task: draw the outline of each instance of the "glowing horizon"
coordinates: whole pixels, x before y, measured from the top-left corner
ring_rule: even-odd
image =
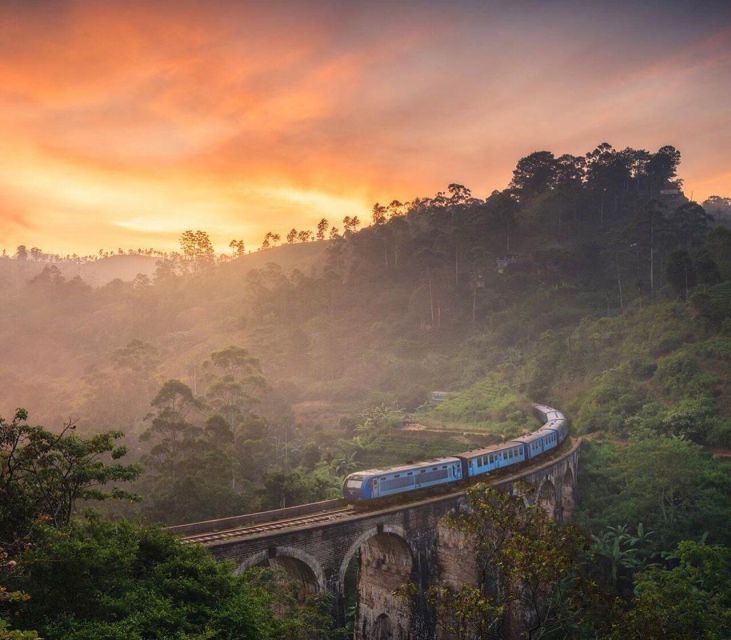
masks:
[[[702,12],[691,2],[586,4],[576,1],[550,3],[408,2],[403,3],[285,2],[268,7],[252,3],[151,2],[97,3],[80,1],[32,3],[8,0],[0,4],[0,248],[11,250],[20,243],[54,253],[92,254],[103,248],[175,248],[181,232],[189,228],[208,230],[218,249],[241,237],[249,247],[259,246],[267,230],[285,234],[290,227],[313,229],[322,216],[339,226],[345,214],[369,221],[371,204],[431,195],[453,181],[468,185],[480,198],[507,185],[517,159],[537,149],[580,154],[603,142],[652,150],[671,143],[684,154],[680,170],[687,193],[699,201],[712,194],[731,195],[731,8],[711,1]]]

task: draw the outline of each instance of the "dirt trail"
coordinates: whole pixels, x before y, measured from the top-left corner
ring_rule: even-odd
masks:
[[[455,429],[443,429],[427,426],[420,423],[411,422],[406,424],[400,428],[401,431],[414,432],[449,434],[455,436],[464,436],[469,435],[487,437],[485,438],[495,437],[495,434],[485,431],[479,431]]]

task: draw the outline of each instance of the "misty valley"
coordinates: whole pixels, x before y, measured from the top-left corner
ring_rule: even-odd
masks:
[[[185,231],[178,251],[101,251],[93,257],[57,256],[24,245],[0,259],[0,408],[0,546],[0,638],[182,638],[725,638],[731,625],[730,485],[731,200],[717,196],[698,204],[683,193],[679,151],[667,145],[654,152],[602,144],[582,156],[536,152],[518,160],[509,186],[482,199],[458,183],[431,197],[373,205],[371,221],[322,219],[314,230],[270,231],[256,250],[235,239],[226,254],[217,253],[206,230]],[[313,559],[327,539],[338,558],[331,571]]]

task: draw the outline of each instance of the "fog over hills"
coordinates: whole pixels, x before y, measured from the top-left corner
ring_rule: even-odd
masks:
[[[232,256],[215,256],[205,230],[181,235],[181,252],[164,256],[111,256],[92,261],[55,264],[17,258],[0,260],[0,415],[12,415],[17,407],[29,407],[32,420],[58,434],[70,418],[84,438],[112,429],[123,434],[129,460],[142,463],[146,472],[131,485],[145,500],[108,507],[110,514],[162,524],[201,520],[339,497],[344,477],[350,472],[440,456],[509,440],[534,428],[530,403],[538,400],[560,408],[570,419],[574,434],[592,436],[582,452],[578,540],[594,535],[591,550],[573,546],[560,573],[595,566],[590,582],[609,580],[606,597],[634,598],[630,585],[653,579],[653,561],[687,549],[717,557],[729,542],[729,475],[724,456],[731,447],[731,385],[729,331],[731,323],[731,231],[723,225],[727,201],[719,197],[706,208],[682,194],[679,151],[667,145],[654,152],[604,144],[579,157],[539,151],[518,160],[510,185],[482,200],[456,182],[434,196],[372,207],[372,225],[359,230],[351,219],[329,240],[312,241],[313,232],[291,233],[291,244]],[[638,563],[611,572],[617,539]],[[586,604],[579,615],[607,626],[607,614]],[[441,402],[432,398],[435,390],[450,392]],[[318,230],[323,237],[332,224],[324,219]]]

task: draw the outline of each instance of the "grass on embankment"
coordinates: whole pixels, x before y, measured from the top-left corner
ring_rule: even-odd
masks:
[[[415,414],[414,419],[430,429],[468,433],[483,432],[487,435],[494,435],[497,441],[517,436],[530,430],[535,422],[528,399],[517,393],[514,387],[501,380],[497,374],[490,374],[453,397],[438,404],[426,406]]]

